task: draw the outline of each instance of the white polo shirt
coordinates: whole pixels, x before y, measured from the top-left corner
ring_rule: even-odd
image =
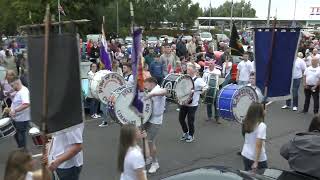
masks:
[[[153,112],[151,117],[149,121],[150,123],[157,124],[161,125],[163,120],[163,113],[165,109],[166,97],[167,96],[154,96],[150,99],[152,99],[153,105]],[[150,93],[153,93],[163,89],[158,85],[156,85],[151,91]]]
[[[256,143],[257,139],[267,140],[266,139],[266,129],[267,127],[265,123],[264,122],[260,122],[262,123],[258,124],[254,131],[250,133],[246,133],[245,136],[245,140],[244,144],[241,155],[245,157],[250,160],[254,161],[256,157]],[[263,142],[261,151],[259,159],[259,162],[266,161],[267,159],[267,157],[265,147],[265,142]]]
[[[304,72],[306,68],[306,64],[304,60],[298,57],[295,62],[293,72],[293,79],[297,79],[302,78],[303,74],[303,70]]]
[[[305,70],[304,74],[306,77],[306,85],[312,86],[317,85],[318,82],[320,77],[320,68],[318,67],[314,68],[311,66],[310,66]]]
[[[237,68],[239,72],[239,81],[249,81],[249,77],[251,72],[254,72],[253,64],[249,60],[245,62],[243,59],[238,65]]]
[[[11,110],[15,110],[20,106],[23,104],[30,104],[30,100],[29,91],[25,86],[21,86],[23,87],[18,91],[17,92],[13,99],[11,107]],[[13,118],[14,121],[20,122],[27,121],[31,120],[30,113],[30,107],[27,108],[19,112],[16,112],[16,116],[14,117]]]
[[[208,88],[208,86],[205,81],[201,78],[198,77],[194,82],[194,91],[192,99],[192,103],[185,106],[192,106],[190,107],[198,106],[198,104],[200,97],[201,93]],[[194,80],[196,77],[191,78]]]
[[[51,146],[49,149],[49,157],[48,155],[49,164],[59,157],[61,155],[68,151],[69,148],[74,144],[81,144],[83,143],[83,139],[82,135],[83,135],[84,124],[82,123],[73,128],[70,129],[65,132],[59,132],[52,135],[52,139]],[[66,169],[76,166],[74,167],[79,167],[83,165],[83,151],[80,151],[80,152],[70,159],[60,164],[58,168],[65,169]]]
[[[139,180],[137,179],[136,170],[139,169],[144,168],[145,166],[145,161],[140,147],[138,146],[133,146],[135,147],[130,147],[127,151],[124,161],[124,170],[122,174],[121,175],[120,180]]]

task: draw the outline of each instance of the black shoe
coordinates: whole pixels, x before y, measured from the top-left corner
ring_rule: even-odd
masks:
[[[303,110],[298,113],[304,114],[308,113],[307,112]]]
[[[240,151],[238,152],[237,153],[238,156],[242,156]]]

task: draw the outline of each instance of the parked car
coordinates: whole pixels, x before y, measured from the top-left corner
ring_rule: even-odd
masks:
[[[131,36],[127,36],[125,39],[125,43],[128,45],[132,45],[133,41],[133,38]]]
[[[200,33],[200,40],[203,41],[208,40],[206,41],[211,42],[213,40],[212,36],[210,32],[204,32]]]
[[[227,35],[223,34],[216,34],[216,38],[218,42],[222,42],[220,41],[225,42],[229,42],[229,39]]]
[[[158,43],[158,38],[154,36],[149,36],[147,39],[147,44],[150,46],[152,46]]]
[[[160,42],[163,43],[165,38],[168,38],[170,36],[166,35],[161,35],[159,39]]]
[[[122,38],[116,38],[115,41],[121,45],[124,45],[125,43],[124,39]]]
[[[211,166],[207,167],[199,168],[184,172],[175,175],[164,178],[161,180],[316,180],[316,178],[295,172],[288,171],[276,169],[269,169],[259,170],[255,173],[244,171],[239,170],[235,170],[231,168],[220,166]]]
[[[184,36],[182,38],[183,41],[188,41],[192,40],[192,36],[188,35]]]

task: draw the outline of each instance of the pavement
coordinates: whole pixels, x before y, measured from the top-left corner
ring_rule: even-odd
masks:
[[[231,167],[235,169],[243,169],[242,158],[236,154],[242,146],[243,142],[240,125],[235,122],[225,121],[220,125],[213,122],[206,122],[206,106],[202,104],[196,115],[196,123],[195,142],[191,143],[180,142],[181,130],[178,120],[177,104],[169,104],[165,114],[163,127],[160,131],[157,139],[160,168],[156,174],[148,175],[148,179],[157,180],[184,171],[203,166],[214,165]],[[84,143],[84,163],[83,170],[81,174],[81,180],[110,180],[119,179],[119,174],[116,169],[119,132],[120,126],[114,123],[107,127],[103,128],[99,128],[100,120],[85,120]],[[266,119],[268,139],[266,145],[269,167],[289,170],[287,162],[280,156],[279,152],[281,145],[289,141],[293,136],[297,132],[306,130],[312,118],[313,114],[302,114],[288,110],[280,110],[284,102],[272,102],[267,108],[267,114]],[[0,141],[0,177],[3,177],[4,173],[5,165],[9,152],[17,147],[12,137],[7,139]],[[41,150],[33,146],[30,138],[28,146],[33,154],[38,154]],[[300,108],[303,102],[301,98]],[[310,107],[314,106],[311,103]]]

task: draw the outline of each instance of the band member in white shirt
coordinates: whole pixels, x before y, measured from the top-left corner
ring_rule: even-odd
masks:
[[[208,85],[208,89],[206,93],[207,112],[208,120],[206,121],[211,121],[213,117],[212,114],[212,106],[214,103],[215,109],[215,118],[217,123],[220,124],[219,119],[219,117],[216,104],[216,96],[219,89],[219,77],[221,76],[221,72],[220,70],[215,68],[215,61],[208,61],[209,65],[209,67],[204,73],[202,78],[206,83]]]
[[[83,164],[83,153],[82,149],[83,139],[82,135],[83,135],[84,124],[83,123],[62,132],[53,133],[52,137],[52,141],[48,150],[48,167],[51,172],[55,171],[59,179],[60,180],[79,180],[80,174]]]
[[[314,57],[318,60],[318,63],[320,63],[320,54],[318,54],[318,49],[314,48],[312,51],[312,54],[306,58],[306,63],[307,67],[311,66],[312,60]]]
[[[134,81],[132,73],[132,68],[131,63],[123,63],[123,74],[124,78],[128,85],[134,85]]]
[[[311,66],[307,67],[304,73],[304,81],[303,79],[304,85],[305,99],[304,108],[301,113],[306,113],[308,112],[311,96],[313,97],[314,103],[314,114],[318,114],[319,106],[319,95],[320,73],[320,69],[318,66],[318,58],[314,57],[311,62]]]
[[[197,109],[200,96],[201,93],[207,90],[208,86],[207,85],[203,80],[202,78],[199,78],[195,75],[197,74],[197,70],[195,65],[189,65],[187,68],[187,74],[191,76],[194,82],[195,89],[194,89],[192,101],[190,104],[186,105],[182,105],[180,106],[179,117],[179,121],[183,131],[183,135],[180,140],[183,141],[189,142],[193,142],[194,138],[195,126],[194,128],[195,114]],[[185,120],[187,116],[187,124]]]
[[[248,60],[249,56],[249,55],[246,51],[243,55],[243,60],[238,64],[237,69],[238,69],[237,76],[237,81],[238,85],[247,85],[249,82],[249,77],[251,72],[254,72],[254,70],[252,62]]]
[[[12,102],[10,111],[9,115],[13,120],[14,127],[16,128],[16,133],[14,136],[18,146],[18,148],[26,148],[26,133],[29,123],[31,119],[30,114],[30,97],[28,88],[24,86],[23,86],[21,81],[18,77],[14,77],[11,82],[9,82],[12,87],[16,92]]]
[[[306,64],[304,60],[302,59],[303,57],[303,53],[301,52],[299,52],[296,60],[294,66],[292,78],[293,79],[292,90],[291,89],[292,93],[293,104],[292,109],[293,111],[297,111],[298,109],[298,93],[300,85],[301,80],[303,75],[306,68]],[[290,108],[291,104],[291,99],[290,99],[286,101],[286,105],[283,106],[282,109],[286,109]]]
[[[147,78],[144,82],[145,87],[149,92],[146,97],[146,99],[150,99],[151,97],[153,104],[153,110],[152,115],[149,121],[144,125],[144,129],[145,129],[147,133],[147,137],[150,150],[150,154],[152,159],[152,163],[150,168],[148,172],[150,173],[154,173],[160,168],[156,155],[157,154],[155,140],[158,133],[162,125],[163,119],[163,114],[165,110],[166,98],[167,90],[162,88],[159,86],[157,80],[153,77],[149,77],[151,78]]]
[[[222,67],[223,68],[222,71],[222,77],[226,78],[224,79],[226,80],[222,83],[221,87],[223,87],[230,83],[231,79],[231,75],[232,65],[233,65],[232,60],[230,56],[226,56],[225,58],[225,62],[223,62]]]

